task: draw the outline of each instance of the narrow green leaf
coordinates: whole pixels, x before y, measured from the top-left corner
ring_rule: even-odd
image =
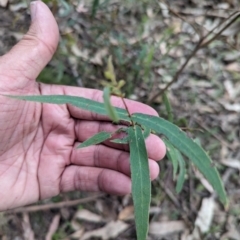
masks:
[[[171,105],[167,95],[166,90],[163,95],[163,102],[165,106],[167,113],[168,116],[168,120],[173,123],[173,113]]]
[[[110,141],[116,143],[121,144],[128,144],[129,142],[129,138],[127,135],[126,137],[119,139],[114,139]],[[144,126],[142,126],[143,130],[143,136],[145,140],[149,135],[150,135],[151,131],[150,129]],[[123,130],[127,133],[128,133],[128,127],[127,130]]]
[[[87,147],[89,146],[98,144],[103,142],[112,137],[112,133],[106,132],[102,131],[104,132],[100,132],[88,139],[82,143],[76,148],[80,148]]]
[[[121,144],[128,144],[129,142],[129,137],[127,136],[121,139],[115,139],[111,140],[111,142]]]
[[[197,145],[198,144],[201,148],[201,142],[199,138],[195,138],[194,141]]]
[[[178,162],[179,164],[178,157],[176,152],[176,148],[165,138],[162,138],[162,140],[163,140],[165,144],[167,149],[167,153],[166,154],[168,158],[172,163],[173,167],[173,179],[176,179],[176,177],[178,169]]]
[[[105,78],[111,81],[113,85],[117,85],[117,82],[115,73],[114,66],[112,62],[112,57],[111,55],[108,59],[107,68],[108,69],[104,72]]]
[[[144,139],[142,130],[138,125],[129,128],[129,134],[130,156],[131,169],[132,187],[132,191],[134,206],[135,212],[134,210],[135,217],[137,236],[137,240],[146,240],[148,230],[149,220],[149,211],[151,195],[151,186],[149,169],[148,162],[148,158]]]
[[[92,3],[91,17],[95,17],[97,11],[99,6],[99,0],[93,0]]]
[[[173,179],[177,179],[176,192],[179,193],[180,193],[183,187],[183,183],[184,185],[186,171],[185,162],[180,152],[165,138],[163,138],[163,140],[166,146],[167,150],[167,156],[170,161],[171,159],[171,161],[173,165]],[[177,178],[177,176],[178,169],[179,167],[179,173]]]
[[[121,144],[127,144],[129,143],[129,139],[128,134],[129,128],[127,127],[122,127],[124,128],[120,128],[115,132],[118,133],[123,132],[127,134],[127,136],[124,136],[126,137],[111,140],[111,142]]]
[[[103,115],[108,115],[108,114],[103,103],[102,103],[88,99],[81,97],[74,96],[60,95],[51,95],[21,96],[15,96],[7,95],[7,97],[24,100],[35,102],[47,103],[58,104],[70,104],[79,108],[97,113]],[[115,108],[117,112],[120,119],[125,121],[130,122],[130,120],[127,111],[123,109],[119,108]]]
[[[221,201],[227,206],[227,200],[226,193],[221,180],[218,172],[212,164],[211,160],[204,150],[193,141],[185,135],[186,134],[173,124],[161,118],[144,114],[137,113],[131,116],[132,120],[142,125],[146,126],[157,133],[165,135],[168,139],[177,149],[191,160],[203,174],[213,187],[219,195]],[[43,96],[6,96],[8,97],[36,102],[48,103],[61,104],[70,104],[77,107],[103,115],[107,115],[104,104],[88,99],[80,97],[61,95],[47,95]],[[118,108],[115,108],[118,114],[120,119],[126,122],[131,122],[131,121],[126,110]]]
[[[115,109],[112,105],[110,99],[111,94],[110,93],[110,89],[109,87],[105,87],[103,92],[103,96],[105,108],[108,114],[108,115],[112,121],[116,123],[120,120],[117,113]]]
[[[128,133],[128,127],[121,127],[118,129],[117,130],[115,133],[122,133],[120,132]]]
[[[202,173],[209,182],[213,187],[218,194],[222,203],[227,205],[227,198],[225,190],[217,169],[212,165],[212,161],[204,150],[184,133],[184,132],[175,125],[159,117],[153,116],[138,113],[132,115],[133,121],[146,126],[158,133],[165,135],[172,144],[182,153],[189,158]]]
[[[153,46],[147,46],[148,52],[147,56],[144,59],[144,65],[143,63],[144,69],[144,76],[147,77],[148,77],[151,69],[151,66],[153,59],[155,51],[155,47]]]
[[[143,127],[143,134],[145,140],[150,134],[151,132],[151,129],[145,126],[141,126]]]
[[[180,193],[183,187],[184,181],[185,181],[186,167],[185,162],[183,158],[181,153],[176,149],[177,158],[179,163],[179,174],[177,179],[176,192],[179,193]]]

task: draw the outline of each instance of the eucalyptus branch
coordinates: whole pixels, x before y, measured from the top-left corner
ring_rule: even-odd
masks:
[[[123,96],[121,96],[121,99],[124,105],[126,111],[127,111],[129,119],[130,117],[131,123],[133,126],[134,124],[134,123],[131,117],[131,115],[129,109]]]
[[[126,109],[113,107],[119,120],[115,123],[118,124],[121,120],[129,123],[133,122],[135,126],[128,126],[123,130],[127,133],[127,137],[123,139],[114,139],[113,142],[120,144],[129,144],[130,154],[130,165],[132,184],[132,194],[135,210],[135,218],[137,237],[138,240],[145,240],[147,237],[149,221],[149,211],[151,199],[151,185],[148,158],[145,142],[145,138],[152,132],[156,134],[165,136],[168,141],[168,153],[176,153],[171,155],[171,160],[174,164],[175,172],[178,176],[176,188],[177,194],[182,190],[185,179],[185,161],[182,155],[186,157],[196,166],[217,192],[222,203],[227,207],[228,203],[226,192],[217,169],[213,166],[212,161],[208,155],[197,143],[192,140],[182,131],[175,125],[168,121],[156,116],[138,113],[130,114],[126,102],[121,95]],[[58,104],[70,104],[73,106],[99,114],[108,116],[112,119],[112,114],[109,91],[105,91],[105,103],[98,102],[93,100],[75,96],[61,95],[20,96],[7,96],[19,100],[24,100],[36,102]],[[80,148],[103,143],[107,140],[111,140],[113,133],[103,131],[98,133],[86,140],[77,147]],[[50,207],[56,207],[54,204]],[[34,209],[28,209],[30,211]]]

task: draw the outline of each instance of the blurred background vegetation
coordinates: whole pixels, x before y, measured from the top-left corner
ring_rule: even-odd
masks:
[[[60,31],[60,39],[59,46],[52,60],[38,77],[38,81],[51,84],[60,84],[101,89],[108,57],[112,57],[118,79],[123,79],[127,82],[124,88],[126,97],[146,103],[155,108],[161,116],[167,118],[168,114],[162,96],[163,92],[167,93],[171,105],[175,123],[203,146],[213,159],[220,172],[230,199],[229,209],[223,209],[210,186],[191,164],[187,165],[188,172],[183,190],[178,196],[175,191],[175,182],[172,178],[172,167],[169,161],[161,161],[161,174],[153,184],[149,239],[222,239],[240,239],[240,183],[239,179],[240,161],[240,135],[239,131],[240,119],[240,65],[239,38],[240,22],[239,15],[240,5],[237,0],[182,0],[176,1],[144,0],[45,0],[52,11],[58,23]],[[136,239],[134,227],[132,201],[130,196],[120,197],[104,195],[96,196],[90,193],[81,193],[75,192],[58,196],[38,203],[32,211],[26,207],[17,213],[0,213],[0,239]],[[29,1],[0,0],[0,54],[5,54],[23,35],[30,25]],[[109,223],[111,229],[116,231],[116,235],[103,235],[109,232]],[[87,198],[85,203],[68,201]],[[48,206],[43,211],[42,206]]]

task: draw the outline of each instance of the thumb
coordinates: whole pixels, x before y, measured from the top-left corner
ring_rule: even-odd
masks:
[[[21,76],[20,80],[21,79],[31,80],[35,79],[50,60],[56,50],[58,44],[59,38],[59,32],[57,24],[51,12],[47,6],[43,2],[39,1],[35,1],[31,3],[30,7],[32,22],[29,30],[20,42],[13,47],[8,53],[1,58],[1,62],[4,66],[4,70],[8,70],[7,72],[11,73],[14,80],[17,76]]]

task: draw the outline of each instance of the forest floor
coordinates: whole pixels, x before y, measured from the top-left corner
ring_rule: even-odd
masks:
[[[236,0],[177,0],[102,0],[98,1],[80,0],[46,0],[58,23],[61,35],[59,47],[54,57],[37,79],[42,82],[103,89],[102,82],[108,58],[111,54],[117,77],[126,81],[124,88],[127,97],[150,105],[156,109],[162,117],[167,118],[167,112],[162,99],[163,90],[167,93],[172,109],[175,123],[201,144],[211,157],[221,176],[229,199],[229,209],[224,209],[212,188],[198,171],[187,161],[187,174],[183,189],[179,195],[175,190],[176,182],[172,178],[173,169],[170,161],[166,158],[160,162],[161,172],[159,178],[152,183],[152,198],[150,216],[149,240],[194,240],[207,239],[211,240],[240,239],[240,67],[240,3]],[[73,192],[42,201],[36,204],[0,214],[0,239],[8,240],[33,239],[127,239],[136,239],[133,205],[131,195],[120,197],[104,194]],[[14,44],[20,40],[29,27],[30,19],[27,1],[0,0],[0,55],[6,53]]]

